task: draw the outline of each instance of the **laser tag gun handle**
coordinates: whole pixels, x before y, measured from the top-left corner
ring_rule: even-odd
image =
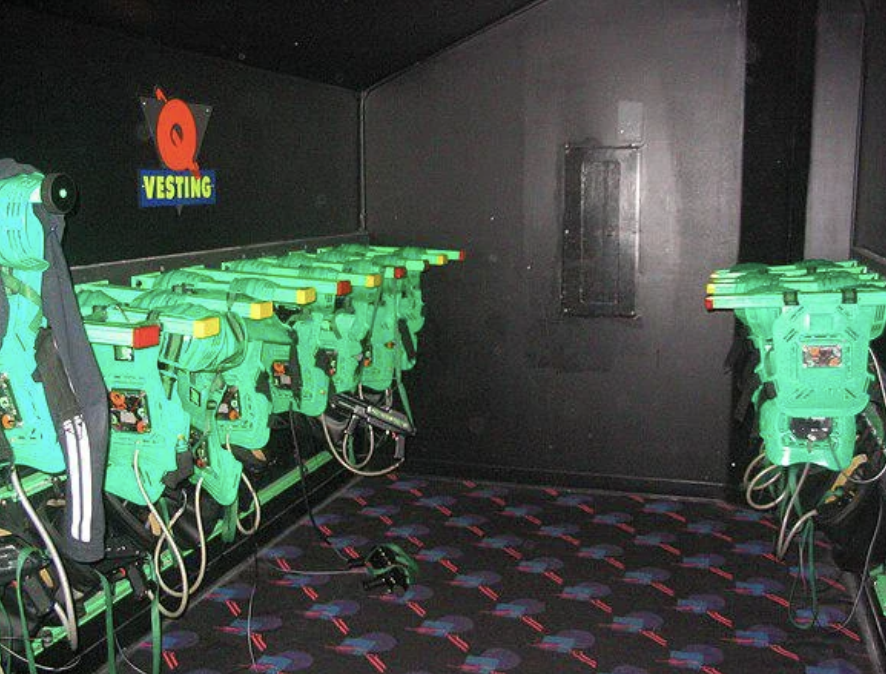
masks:
[[[25,599],[26,625],[16,624],[6,616],[7,626],[14,635],[17,627],[23,632],[34,635],[43,618],[50,613],[55,603],[52,592],[41,575],[50,563],[47,555],[41,551],[28,556],[25,560],[21,561],[22,549],[13,543],[0,546],[0,588],[21,579],[20,589]],[[22,566],[20,573],[17,565],[21,562]]]
[[[16,580],[16,571],[21,551],[19,547],[13,544],[0,545],[0,588]],[[26,577],[38,572],[43,568],[48,566],[48,560],[44,559],[45,555],[31,555],[23,562],[22,576]]]
[[[144,569],[144,565],[140,562],[132,562],[125,569],[125,576],[130,582],[134,597],[138,600],[142,600],[157,591],[156,583],[148,578]]]
[[[393,544],[376,546],[363,560],[355,560],[355,562],[362,561],[371,578],[362,583],[364,590],[369,591],[384,587],[389,594],[398,588],[405,592],[418,576],[418,566],[414,559],[398,546]]]
[[[395,439],[395,458],[399,460],[405,457],[405,437],[416,435],[416,430],[405,414],[392,410],[383,409],[370,404],[363,400],[345,393],[338,393],[331,401],[334,408],[347,412],[351,415],[345,432],[352,436],[360,422],[364,423],[378,429],[392,434]]]

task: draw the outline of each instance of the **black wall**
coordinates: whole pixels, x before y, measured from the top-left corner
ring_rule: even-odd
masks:
[[[817,0],[749,0],[747,14],[747,57],[742,187],[741,235],[739,261],[781,264],[803,258],[812,122]]]
[[[816,24],[816,37],[814,87],[808,198],[806,218],[805,258],[846,259],[850,254],[855,204],[855,186],[858,161],[859,110],[862,88],[863,62],[864,10],[859,0],[818,0],[818,14]]]
[[[727,479],[730,382],[721,365],[731,342],[733,315],[708,315],[702,307],[705,281],[711,270],[734,263],[738,252],[744,62],[744,4],[738,0],[630,0],[626,2],[550,0],[369,92],[366,103],[368,230],[382,241],[467,248],[468,262],[426,274],[429,313],[413,395],[420,432],[410,455],[410,467],[456,474],[618,487],[645,482],[654,490],[705,491]],[[637,319],[564,318],[559,310],[563,145],[589,139],[604,145],[623,145],[619,105],[623,100],[643,104]]]
[[[856,198],[856,213],[854,239],[855,252],[875,261],[883,268],[886,264],[886,222],[883,217],[886,212],[886,110],[886,5],[882,0],[866,0],[867,10],[865,32],[865,67]]]
[[[65,245],[69,261],[75,265],[355,231],[359,223],[358,104],[355,93],[116,36],[112,33],[0,4],[0,157],[11,157],[45,171],[69,172],[81,189],[79,210],[69,217]],[[179,216],[174,208],[138,209],[137,170],[161,166],[145,126],[138,99],[160,85],[169,96],[214,107],[198,159],[202,167],[217,170],[218,204],[184,208]]]

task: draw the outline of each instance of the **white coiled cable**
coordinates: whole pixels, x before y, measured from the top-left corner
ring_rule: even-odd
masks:
[[[78,629],[75,606],[72,592],[68,577],[57,549],[51,537],[36,512],[22,487],[17,471],[13,466],[11,473],[11,482],[22,506],[31,522],[43,541],[57,574],[65,604],[64,611],[56,604],[54,609],[64,628],[72,650],[78,650]]]
[[[189,586],[187,572],[182,555],[169,529],[148,496],[143,484],[138,462],[139,450],[136,449],[133,456],[133,468],[138,488],[147,505],[149,510],[157,522],[161,530],[161,540],[164,535],[168,539],[169,547],[179,569],[182,587],[179,605],[175,610],[171,611],[158,602],[158,608],[165,617],[173,619],[180,617],[186,610],[189,597]],[[155,576],[160,579],[160,572],[159,561],[155,555],[153,562]]]

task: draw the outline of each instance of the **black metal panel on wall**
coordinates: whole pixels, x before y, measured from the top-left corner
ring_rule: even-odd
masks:
[[[79,208],[69,216],[64,245],[70,263],[77,265],[357,231],[359,219],[359,103],[353,92],[163,47],[0,3],[0,155],[47,170],[70,173],[80,188]],[[139,96],[152,96],[155,85],[163,88],[167,95],[214,108],[198,156],[202,168],[215,169],[217,176],[217,204],[209,206],[185,206],[179,214],[174,207],[138,209],[138,169],[162,167],[140,107]]]
[[[639,148],[566,147],[565,153],[563,232],[562,236],[561,303],[564,314],[571,316],[614,316],[631,317],[635,315],[635,298],[639,193]]]
[[[466,263],[425,274],[429,308],[412,398],[421,432],[409,456],[412,467],[456,474],[615,486],[645,483],[652,489],[704,490],[725,482],[728,463],[730,382],[721,365],[731,343],[732,315],[707,315],[702,306],[704,284],[711,270],[734,263],[738,251],[744,68],[744,3],[737,0],[589,2],[550,0],[371,91],[366,98],[367,206],[369,232],[378,239],[468,249]],[[564,318],[560,310],[564,143],[640,147],[640,195],[635,318]]]

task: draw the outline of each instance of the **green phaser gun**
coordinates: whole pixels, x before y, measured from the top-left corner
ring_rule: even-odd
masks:
[[[346,317],[350,324],[349,335],[353,346],[359,345],[359,353],[356,353],[355,369],[347,368],[348,375],[355,377],[345,385],[336,383],[336,390],[353,391],[357,386],[380,390],[390,389],[394,376],[395,361],[398,351],[398,338],[395,318],[387,289],[383,284],[384,267],[365,261],[351,265],[331,263],[310,262],[301,257],[290,255],[277,258],[266,257],[254,260],[240,260],[223,263],[224,269],[233,274],[258,274],[278,282],[284,279],[292,283],[310,282],[312,278],[320,277],[351,285],[351,292],[340,298],[335,309],[339,323]]]
[[[326,410],[330,393],[338,390],[353,391],[357,385],[356,373],[362,356],[365,328],[354,313],[337,308],[337,303],[351,292],[351,283],[317,275],[310,279],[290,279],[197,267],[135,277],[132,282],[143,286],[164,287],[177,292],[206,291],[270,301],[274,305],[280,324],[288,334],[285,340],[266,340],[266,335],[248,331],[247,336],[250,341],[260,341],[264,344],[262,357],[271,377],[271,393],[274,413],[283,413],[291,409],[309,416],[318,416]]]
[[[105,490],[123,499],[141,505],[146,505],[134,478],[134,453],[139,450],[140,468],[143,485],[151,502],[156,502],[165,488],[164,478],[177,472],[180,460],[188,449],[190,419],[180,400],[161,375],[160,362],[161,324],[146,311],[123,306],[102,291],[80,288],[78,297],[86,331],[108,389],[111,429],[108,462],[105,475]],[[205,318],[197,321],[173,318],[167,314],[164,324],[166,334],[201,339],[218,331],[218,320]]]
[[[267,400],[255,390],[260,369],[244,367],[248,353],[244,326],[248,316],[267,315],[269,308],[258,303],[242,301],[226,302],[227,310],[220,310],[219,297],[204,298],[208,307],[186,296],[166,291],[145,291],[107,284],[90,284],[78,287],[83,313],[91,312],[87,322],[91,337],[95,332],[95,351],[110,390],[112,437],[108,473],[108,491],[138,503],[144,500],[133,495],[132,455],[139,448],[140,473],[151,498],[159,497],[167,478],[187,476],[192,466],[192,481],[203,480],[204,488],[220,505],[229,506],[237,499],[242,466],[231,450],[232,431],[224,423],[245,420],[245,435],[258,436],[254,442],[267,441],[267,413],[262,424],[262,412],[268,409]],[[122,320],[157,321],[161,327],[158,345],[129,353],[115,344],[103,344],[100,332],[102,318],[113,326]],[[236,399],[232,395],[231,386],[236,387]]]
[[[49,266],[44,257],[44,229],[33,209],[32,204],[43,204],[51,213],[64,213],[72,207],[77,195],[73,183],[66,175],[31,173],[0,180],[0,273],[9,306],[8,324],[0,346],[0,422],[16,463],[50,474],[65,472],[65,462],[47,402],[43,385],[33,378],[37,368],[35,345],[38,330],[46,324],[42,311],[41,292],[43,273]]]
[[[293,252],[269,262],[294,269],[309,269],[313,266],[339,270],[343,273],[353,272],[372,274],[381,278],[379,286],[373,289],[365,288],[356,297],[370,314],[371,332],[364,367],[361,372],[361,385],[379,391],[390,388],[398,373],[413,368],[417,354],[417,334],[425,321],[421,312],[413,312],[413,320],[407,322],[404,318],[405,305],[400,299],[411,280],[410,273],[406,265],[383,260],[352,256],[338,248],[312,254]]]
[[[317,259],[355,265],[361,259],[386,268],[385,280],[388,302],[393,312],[401,356],[397,365],[400,371],[407,371],[413,368],[416,362],[418,350],[418,335],[425,323],[425,307],[422,295],[421,275],[432,267],[440,267],[451,261],[465,261],[465,251],[411,247],[400,248],[351,244],[345,244],[332,248],[320,248],[317,253]]]

